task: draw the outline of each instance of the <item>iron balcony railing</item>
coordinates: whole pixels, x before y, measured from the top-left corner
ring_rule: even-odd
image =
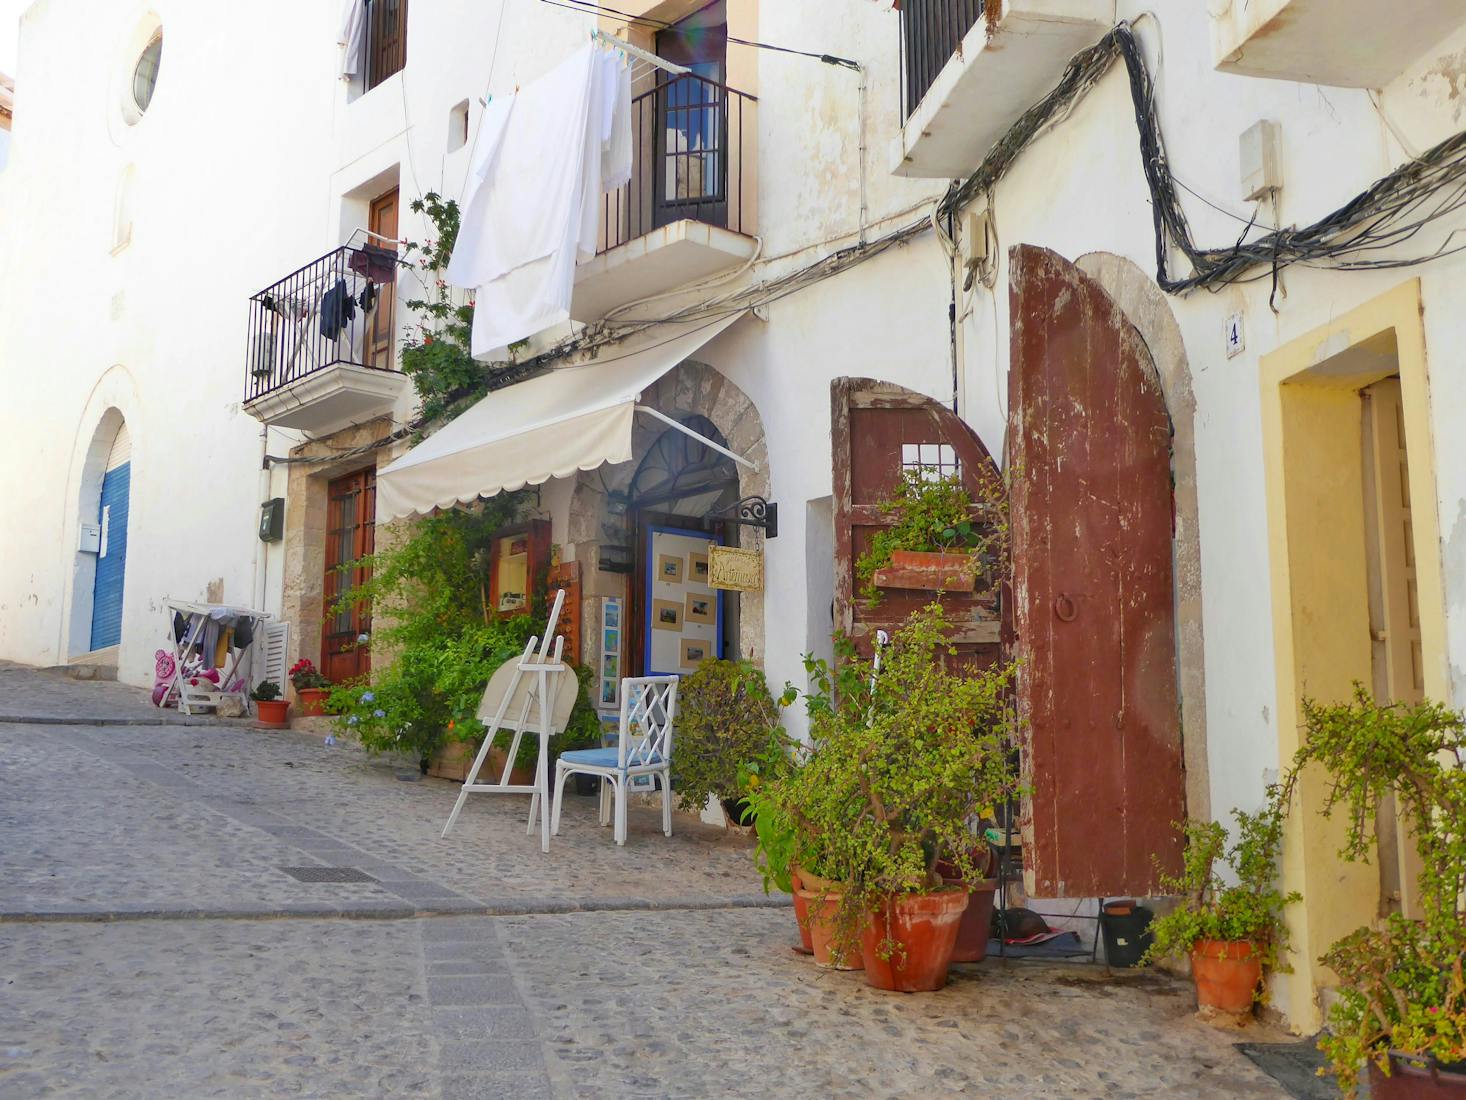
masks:
[[[632,100],[633,159],[631,181],[605,195],[600,253],[680,219],[690,219],[740,232],[753,232],[745,205],[745,134],[751,157],[757,98],[691,72],[663,80]],[[748,180],[750,199],[754,183]]]
[[[259,398],[325,368],[341,363],[386,371],[394,369],[396,252],[372,245],[361,247],[342,246],[306,265],[251,297],[246,366],[246,402]]]
[[[956,52],[965,35],[984,14],[984,0],[905,0],[901,12],[901,59],[902,121],[910,116],[947,62]],[[995,4],[1002,0],[988,0]]]

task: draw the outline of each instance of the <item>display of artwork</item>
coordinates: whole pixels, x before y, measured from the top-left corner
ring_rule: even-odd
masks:
[[[604,597],[602,601],[601,632],[601,654],[598,668],[599,674],[598,707],[604,711],[619,708],[619,688],[622,669],[621,620],[623,600],[619,597]]]
[[[651,526],[649,530],[645,562],[646,598],[644,605],[644,665],[647,675],[688,674],[705,660],[722,657],[722,596],[709,586],[709,555],[717,540],[705,532]]]

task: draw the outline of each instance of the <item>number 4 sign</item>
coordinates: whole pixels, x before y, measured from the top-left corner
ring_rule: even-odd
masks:
[[[1243,324],[1243,315],[1239,312],[1229,316],[1225,323],[1225,338],[1226,354],[1229,359],[1239,355],[1245,348],[1245,342]]]

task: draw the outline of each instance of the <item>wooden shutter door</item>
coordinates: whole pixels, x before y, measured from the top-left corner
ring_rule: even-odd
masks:
[[[1174,824],[1184,816],[1184,781],[1176,666],[1169,419],[1153,364],[1143,340],[1101,288],[1071,264],[1047,250],[1020,245],[1011,251],[1010,476],[1014,623],[1026,779],[1031,788],[1024,833],[1027,886],[1038,897],[1145,895],[1156,886],[1156,871],[1179,872],[1181,848]]]
[[[932,602],[938,593],[895,589],[884,590],[875,608],[859,597],[855,565],[877,530],[893,525],[895,519],[882,506],[895,495],[904,467],[936,466],[945,473],[959,470],[968,490],[976,497],[984,480],[1001,477],[988,452],[971,428],[949,409],[929,398],[890,383],[844,377],[832,383],[832,429],[836,550],[835,621],[864,654],[870,654],[876,629],[893,630],[913,611]],[[999,659],[999,593],[989,590],[975,593],[944,593],[940,597],[953,628],[951,636],[960,654],[986,665]]]
[[[369,565],[359,563],[374,552],[375,468],[370,468],[331,481],[328,486],[324,604],[321,671],[331,681],[340,682],[364,675],[370,671],[369,646],[358,642],[358,637],[371,631],[371,612],[368,604],[360,603],[332,615],[331,606],[343,592],[365,581],[370,575]]]
[[[395,338],[395,282],[379,284],[376,288],[376,297],[369,322],[365,365],[382,369],[392,369]],[[399,230],[399,191],[395,188],[370,202],[368,230],[377,235],[368,239],[368,245],[380,248],[391,247],[381,238],[396,241]]]

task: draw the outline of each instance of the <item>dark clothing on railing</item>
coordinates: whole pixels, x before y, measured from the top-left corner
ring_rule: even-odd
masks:
[[[335,340],[356,316],[356,304],[349,292],[345,280],[340,278],[322,297],[320,312],[320,329],[322,336],[329,340]]]

